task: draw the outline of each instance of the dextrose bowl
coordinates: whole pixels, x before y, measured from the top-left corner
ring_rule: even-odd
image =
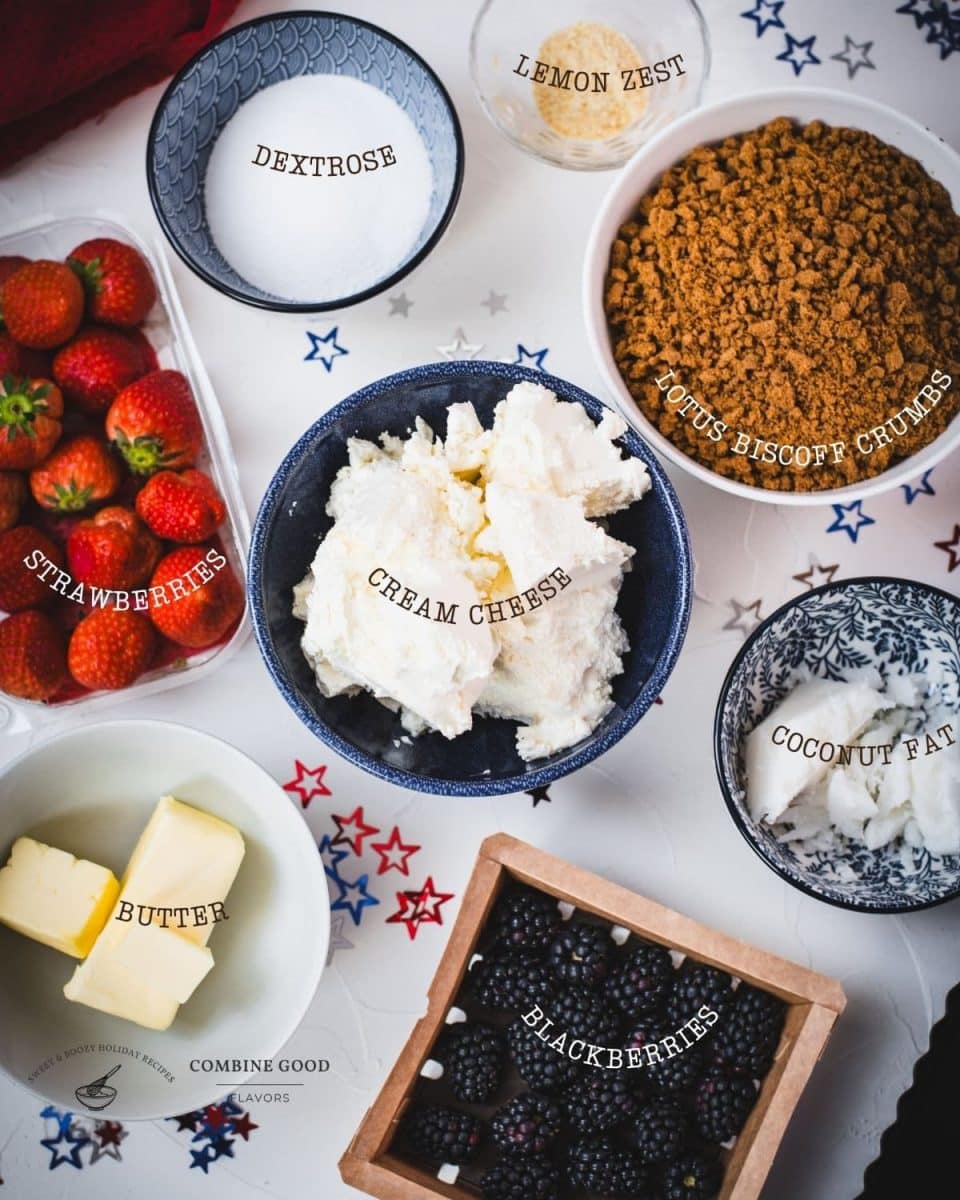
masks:
[[[785,505],[818,505],[839,503],[891,490],[929,470],[960,445],[960,414],[932,443],[874,477],[842,487],[807,491],[779,491],[748,485],[719,474],[684,453],[642,413],[626,385],[614,358],[604,306],[605,283],[610,263],[610,250],[619,228],[634,215],[642,197],[655,187],[662,174],[698,146],[718,142],[729,136],[752,130],[782,115],[805,123],[814,121],[866,130],[918,161],[950,194],[955,210],[960,211],[960,155],[912,118],[874,100],[826,89],[797,88],[749,94],[707,106],[681,117],[637,152],[618,175],[600,207],[589,236],[582,281],[582,303],[589,344],[602,377],[620,412],[656,450],[700,481],[746,499]],[[684,381],[696,397],[696,379]]]
[[[172,80],[159,103],[148,137],[146,170],[150,195],[159,223],[177,254],[205,282],[232,298],[257,307],[284,312],[321,312],[358,303],[388,289],[411,271],[432,251],[450,222],[460,194],[464,165],[463,138],[454,105],[439,78],[417,53],[389,32],[355,17],[329,12],[291,11],[266,15],[232,27],[204,47]],[[245,101],[279,82],[314,74],[342,76],[366,82],[394,100],[411,120],[423,142],[432,169],[433,184],[428,213],[419,234],[405,256],[372,285],[352,294],[307,301],[269,292],[242,277],[220,251],[206,211],[204,190],[207,168],[218,137]],[[389,220],[389,194],[384,195],[384,217]],[[242,212],[243,195],[236,198]]]
[[[42,218],[6,230],[0,238],[0,256],[19,254],[31,258],[61,259],[84,240],[106,236],[133,245],[149,264],[159,296],[143,327],[161,368],[182,371],[190,383],[203,426],[204,442],[197,466],[212,477],[225,502],[228,514],[218,532],[219,543],[238,581],[244,582],[249,526],[227,428],[209,378],[196,350],[161,244],[148,245],[117,216],[104,212],[91,215]],[[156,665],[130,686],[119,691],[83,692],[73,686],[47,704],[22,700],[0,693],[0,727],[4,732],[17,733],[25,726],[38,727],[86,716],[118,701],[142,697],[200,679],[226,661],[238,649],[250,630],[245,616],[225,638],[204,650],[183,650],[165,644]]]
[[[325,510],[334,478],[347,461],[347,437],[377,440],[384,431],[403,438],[420,416],[442,437],[450,403],[473,402],[481,423],[489,427],[495,406],[517,382],[533,382],[550,388],[561,400],[581,403],[595,422],[605,410],[597,400],[573,385],[537,370],[494,362],[467,361],[417,367],[374,382],[335,406],[305,433],[282,461],[262,500],[251,544],[248,584],[251,613],[261,653],[280,693],[306,726],[345,758],[384,780],[419,791],[455,795],[484,795],[522,791],[571,773],[611,747],[633,727],[659,695],[676,662],[686,631],[691,600],[691,561],[684,517],[674,490],[653,454],[631,430],[618,443],[648,466],[652,487],[640,500],[606,519],[611,535],[637,548],[621,588],[617,609],[631,643],[622,674],[612,680],[614,706],[588,738],[547,758],[525,763],[516,752],[514,721],[475,716],[472,729],[451,740],[436,731],[409,738],[398,715],[368,693],[323,697],[300,645],[304,624],[292,615],[293,587],[307,575],[321,538],[333,522]]]

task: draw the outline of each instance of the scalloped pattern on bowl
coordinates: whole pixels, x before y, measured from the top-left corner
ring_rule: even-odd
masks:
[[[715,729],[715,760],[722,790],[733,817],[743,835],[766,863],[796,887],[818,898],[840,906],[875,912],[899,912],[928,907],[960,893],[960,855],[937,857],[898,841],[876,852],[842,838],[838,852],[801,853],[795,845],[779,842],[773,828],[754,822],[745,801],[744,739],[797,684],[804,670],[821,677],[842,680],[861,667],[876,667],[883,676],[901,671],[942,676],[945,705],[960,715],[960,600],[930,585],[901,579],[862,578],[830,584],[800,596],[777,611],[748,639],[729,671],[718,700]]]

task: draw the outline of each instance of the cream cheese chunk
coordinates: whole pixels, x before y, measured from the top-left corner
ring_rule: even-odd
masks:
[[[182,964],[188,958],[199,959],[172,941],[150,970],[141,972],[130,968],[130,962],[143,962],[142,939],[130,942],[131,928],[141,912],[154,908],[150,920],[160,938],[181,939],[199,948],[205,947],[213,928],[208,918],[209,906],[225,901],[244,857],[244,841],[238,830],[227,822],[168,796],[157,805],[134,850],[124,875],[117,904],[91,951],[64,988],[66,998],[159,1031],[172,1025],[180,1004],[175,993],[185,993],[192,969]],[[181,929],[179,917],[158,913],[158,909],[186,910],[190,915]],[[171,960],[180,962],[173,976],[165,977],[161,962]],[[125,903],[139,915],[126,916]]]
[[[521,383],[497,404],[491,430],[483,428],[471,403],[454,403],[447,409],[445,441],[419,419],[407,439],[383,434],[379,445],[356,438],[348,441],[348,462],[335,478],[326,510],[334,522],[321,541],[307,577],[294,590],[293,614],[306,623],[301,644],[323,695],[354,694],[363,689],[400,714],[404,728],[413,734],[432,728],[451,738],[472,728],[474,713],[522,721],[516,745],[523,759],[543,757],[585,738],[612,707],[610,680],[621,671],[627,640],[615,611],[620,584],[634,551],[590,518],[613,513],[640,498],[651,484],[645,466],[614,445],[627,427],[610,412],[596,425],[580,404],[564,402],[539,384]]]
[[[115,903],[119,890],[119,883],[108,869],[27,837],[21,837],[14,842],[8,862],[0,871],[0,922],[36,941],[81,960],[88,954]]]

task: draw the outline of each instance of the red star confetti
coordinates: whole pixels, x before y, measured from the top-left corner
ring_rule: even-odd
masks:
[[[114,1145],[119,1146],[126,1135],[123,1125],[119,1122],[107,1121],[98,1121],[95,1127],[95,1135],[101,1146]]]
[[[394,826],[387,842],[371,843],[372,849],[379,855],[381,860],[377,871],[378,877],[391,869],[395,869],[405,876],[409,876],[409,866],[408,859],[422,848],[418,845],[403,843],[398,826]]]
[[[226,1126],[230,1121],[230,1116],[222,1104],[215,1104],[204,1107],[203,1113],[205,1124],[212,1130],[217,1130]]]
[[[948,573],[954,571],[960,564],[960,524],[954,526],[952,538],[933,543],[935,547],[942,550],[949,555],[949,564],[947,568]]]
[[[299,760],[295,760],[295,777],[283,785],[284,790],[295,793],[299,796],[303,808],[306,809],[314,798],[318,796],[331,796],[333,792],[324,784],[323,778],[328,766],[322,765],[313,769],[308,768]]]
[[[242,1137],[244,1141],[249,1141],[249,1134],[260,1126],[251,1122],[249,1114],[245,1112],[242,1117],[234,1119],[232,1132]]]
[[[380,828],[364,824],[363,806],[359,806],[347,817],[339,816],[333,813],[332,818],[338,829],[337,835],[333,839],[330,845],[348,844],[355,855],[361,856],[363,848],[363,841],[367,838],[380,832]],[[348,834],[347,830],[356,830],[353,834]]]
[[[418,906],[416,900],[418,893],[400,891],[396,893],[400,907],[397,911],[386,919],[386,923],[398,923],[407,925],[408,936],[411,940],[415,940],[422,918],[418,911]]]
[[[442,894],[435,891],[432,877],[428,877],[423,888],[419,893],[415,891],[409,891],[404,894],[415,904],[415,910],[421,922],[443,924],[442,917],[439,911],[440,907],[451,900],[454,894]]]

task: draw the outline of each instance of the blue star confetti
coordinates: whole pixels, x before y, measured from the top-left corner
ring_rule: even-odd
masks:
[[[325,834],[318,845],[318,849],[323,862],[325,871],[329,878],[339,882],[340,877],[337,865],[349,856],[349,851],[345,849],[340,849],[333,846],[330,834]]]
[[[541,371],[545,371],[543,364],[545,358],[549,352],[549,348],[544,348],[534,351],[530,351],[522,344],[517,344],[517,357],[512,361],[512,365],[532,365]]]
[[[84,1132],[74,1133],[74,1115],[70,1112],[62,1112],[53,1106],[47,1106],[41,1112],[41,1118],[55,1120],[58,1128],[56,1137],[40,1139],[40,1144],[51,1152],[51,1158],[48,1167],[52,1170],[66,1163],[79,1170],[84,1166],[80,1156],[81,1151],[90,1144],[90,1139]],[[70,1147],[66,1152],[60,1147]]]
[[[820,65],[821,61],[813,52],[813,45],[816,40],[816,34],[802,40],[794,38],[788,31],[785,35],[786,41],[786,48],[782,53],[776,56],[777,60],[788,62],[792,67],[795,75],[799,76],[807,65]],[[804,58],[797,57],[797,51],[804,51]]]
[[[331,911],[348,911],[356,927],[360,925],[364,908],[379,905],[380,901],[367,891],[369,876],[365,873],[355,881],[351,882],[338,877],[336,881],[340,890],[339,896],[331,905]],[[347,898],[356,892],[356,899]]]
[[[936,491],[930,483],[930,478],[934,468],[930,468],[920,478],[919,484],[915,485],[907,484],[900,485],[905,494],[905,502],[908,506],[913,504],[914,500],[921,495],[925,495],[936,496]]]
[[[328,373],[332,371],[334,360],[341,356],[345,356],[350,352],[338,343],[337,339],[339,330],[339,326],[334,326],[325,335],[321,336],[309,330],[305,332],[311,347],[303,361],[320,361]]]
[[[211,1148],[209,1144],[204,1146],[201,1150],[191,1150],[190,1155],[193,1160],[190,1165],[190,1169],[200,1167],[205,1175],[208,1174],[209,1167],[216,1158],[211,1158]]]
[[[946,0],[908,0],[895,11],[912,17],[916,28],[926,33],[926,42],[939,46],[941,61],[947,58],[955,51],[960,52],[960,8],[952,10]]]
[[[756,37],[762,36],[769,27],[784,29],[785,25],[779,15],[781,10],[784,6],[785,0],[756,0],[753,8],[740,14],[743,18],[754,21],[756,25]]]
[[[191,1143],[200,1143],[198,1148],[189,1150],[191,1158],[190,1169],[199,1168],[206,1176],[211,1165],[223,1157],[234,1158],[233,1148],[238,1137],[242,1137],[245,1142],[249,1140],[251,1132],[260,1127],[250,1120],[250,1114],[239,1105],[228,1099],[221,1103],[209,1105],[202,1109],[170,1118],[178,1124],[177,1132],[188,1131],[192,1133]]]
[[[856,543],[861,529],[876,522],[874,518],[870,517],[862,511],[862,501],[855,501],[848,505],[838,504],[833,504],[835,519],[825,532],[832,533],[841,531],[847,533],[851,541]]]

